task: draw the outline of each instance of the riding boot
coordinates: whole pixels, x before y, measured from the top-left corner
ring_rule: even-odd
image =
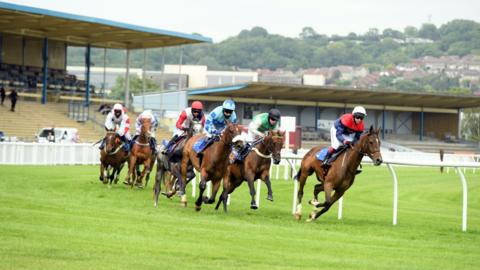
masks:
[[[137,138],[138,138],[138,135],[135,135],[130,142],[130,149],[133,149],[133,147]]]
[[[124,144],[123,148],[126,153],[128,153],[130,150],[130,143],[126,137],[125,136],[121,136],[120,139]]]
[[[240,160],[244,160],[250,152],[252,149],[252,145],[249,143],[247,143],[243,148],[240,153]]]
[[[170,154],[171,150],[170,149],[177,141],[179,136],[178,135],[174,135],[169,141],[167,145],[166,144],[164,151],[163,149],[162,154],[166,155]]]
[[[103,138],[99,147],[100,150],[103,150],[105,146],[105,137],[104,140]]]
[[[151,137],[150,140],[150,146],[153,153],[154,154],[156,154],[156,139],[153,137]]]
[[[335,151],[336,150],[332,147],[329,147],[328,151],[326,155],[322,164],[323,169],[324,168],[329,168],[330,166],[330,162],[331,164],[330,160],[332,156]]]

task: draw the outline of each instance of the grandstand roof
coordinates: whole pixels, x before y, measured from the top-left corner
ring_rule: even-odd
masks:
[[[68,42],[69,44],[82,45],[90,44],[95,47],[100,47],[126,49],[152,48],[213,41],[209,38],[198,35],[194,35],[134,25],[102,19],[25,6],[0,2],[0,32],[40,38],[47,38],[53,40]]]
[[[351,107],[360,104],[372,109],[387,109],[403,111],[421,111],[421,110],[433,112],[445,112],[456,113],[459,108],[480,107],[480,97],[468,95],[457,95],[438,93],[416,93],[385,90],[373,90],[326,86],[288,85],[284,84],[262,83],[256,82],[251,83],[210,88],[193,89],[188,92],[189,99],[212,100],[221,100],[229,97],[240,102],[272,104],[287,105],[338,107]]]

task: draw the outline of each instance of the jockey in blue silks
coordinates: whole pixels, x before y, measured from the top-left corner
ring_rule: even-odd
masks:
[[[205,130],[207,134],[207,140],[202,148],[197,153],[201,153],[206,147],[212,143],[215,138],[220,135],[223,130],[226,126],[226,121],[233,123],[237,123],[237,119],[235,111],[235,104],[233,100],[228,99],[223,102],[222,106],[217,107],[207,116],[205,124]]]

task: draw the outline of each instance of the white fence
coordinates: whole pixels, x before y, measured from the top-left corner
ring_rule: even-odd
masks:
[[[99,152],[98,147],[91,144],[67,144],[45,143],[4,142],[0,144],[0,164],[21,165],[90,165],[99,164]],[[466,232],[467,226],[467,182],[464,175],[465,168],[471,168],[474,170],[480,167],[479,156],[467,155],[445,154],[442,162],[438,154],[402,152],[389,152],[382,148],[382,157],[392,176],[393,184],[393,225],[397,225],[398,185],[398,181],[394,166],[419,166],[455,168],[456,172],[459,176],[461,181],[463,193],[462,208],[462,230]],[[280,167],[284,165],[284,174],[282,178],[286,180],[293,178],[289,171],[294,175],[298,166],[306,151],[300,151],[297,155],[286,152],[282,152],[282,162],[280,165],[271,167],[271,179],[280,179],[279,172]],[[297,199],[298,181],[294,181],[293,196],[293,207],[292,212],[295,213]],[[342,210],[343,200],[339,199],[338,218],[342,219]],[[260,191],[261,184],[258,180],[257,187],[257,205],[259,205]],[[363,162],[371,162],[369,158],[365,157]],[[191,191],[195,194],[195,188]]]
[[[76,165],[99,164],[99,154],[98,146],[93,146],[92,144],[74,143],[35,143],[13,142],[4,142],[0,144],[0,164],[21,165]]]

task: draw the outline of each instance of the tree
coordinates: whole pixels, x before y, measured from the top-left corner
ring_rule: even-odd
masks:
[[[480,108],[475,108],[473,109],[466,109],[464,112],[464,116],[461,123],[462,127],[462,136],[463,136],[467,139],[473,140],[476,141],[480,141]]]
[[[405,26],[404,33],[406,37],[417,37],[418,35],[418,29],[412,26],[407,26],[406,28]]]
[[[418,32],[419,37],[434,40],[438,40],[440,37],[437,28],[434,24],[428,23],[424,23],[421,28]]]
[[[115,84],[112,88],[112,93],[111,91],[110,97],[116,99],[123,99],[125,94],[125,76],[118,76]],[[143,83],[142,79],[135,74],[132,74],[129,76],[130,80],[129,89],[131,94],[141,94],[143,87]],[[160,86],[156,84],[153,80],[146,78],[145,82],[146,90],[150,91],[155,90],[160,90]]]
[[[405,35],[401,32],[400,31],[389,28],[387,28],[383,30],[382,35],[385,38],[405,39]]]
[[[305,40],[308,39],[313,39],[317,37],[318,37],[318,33],[311,27],[304,27],[302,30],[302,31],[299,36],[300,36],[300,38]]]

